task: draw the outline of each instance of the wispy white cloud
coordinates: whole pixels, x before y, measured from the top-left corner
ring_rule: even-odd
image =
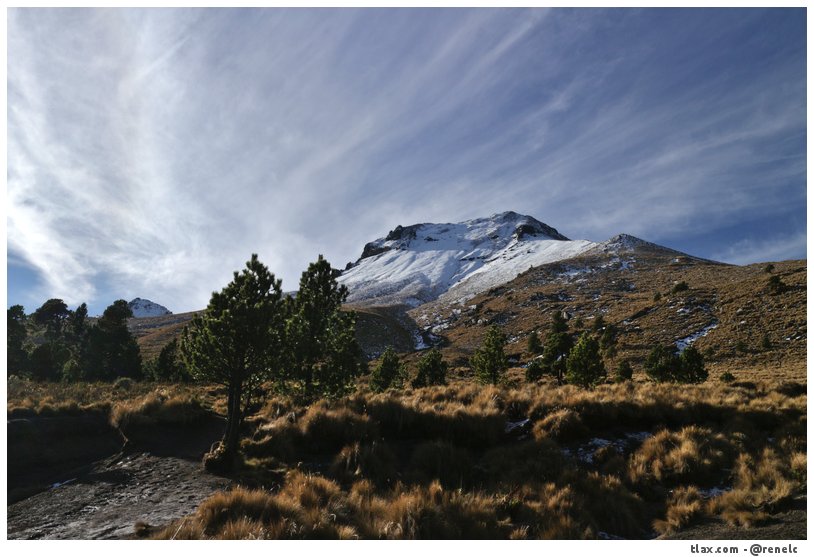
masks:
[[[713,259],[739,265],[746,265],[754,263],[778,261],[790,259],[805,259],[807,243],[807,236],[805,230],[791,235],[755,240],[748,239],[739,241],[721,251],[714,254]]]
[[[363,244],[400,223],[462,219],[510,209],[533,214],[570,236],[602,239],[621,230],[668,243],[688,234],[706,235],[762,212],[776,221],[805,203],[805,30],[795,35],[795,12],[715,12],[702,17],[676,11],[673,19],[640,11],[482,10],[21,10],[9,10],[8,246],[12,257],[38,270],[44,280],[36,295],[105,304],[117,297],[148,296],[178,311],[199,308],[254,251],[293,289],[302,269],[321,252],[338,267],[357,257]],[[706,256],[723,251],[710,239]],[[755,57],[750,63],[737,57],[740,49]],[[746,230],[742,242],[755,242]]]

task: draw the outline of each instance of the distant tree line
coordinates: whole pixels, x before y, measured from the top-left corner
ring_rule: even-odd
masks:
[[[21,376],[44,381],[106,381],[121,377],[140,378],[142,373],[140,351],[135,339],[127,328],[127,319],[133,315],[126,301],[118,300],[106,308],[102,316],[90,323],[86,304],[81,304],[74,310],[69,309],[63,300],[54,298],[47,301],[30,315],[26,315],[23,305],[14,305],[7,310],[7,355],[8,374]]]

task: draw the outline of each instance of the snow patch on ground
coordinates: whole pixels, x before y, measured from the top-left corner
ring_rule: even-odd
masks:
[[[715,487],[707,489],[700,489],[698,490],[702,497],[706,499],[714,498],[722,495],[732,490],[733,487],[723,486],[721,487]]]
[[[707,336],[711,330],[717,328],[718,324],[717,322],[713,322],[702,329],[688,336],[674,342],[680,354],[688,347],[700,338]]]
[[[623,436],[614,439],[594,438],[574,448],[563,448],[562,452],[565,456],[574,458],[586,464],[593,464],[594,455],[597,450],[612,445],[614,449],[621,454],[625,454],[648,438],[653,435],[649,432],[644,431],[627,433]]]

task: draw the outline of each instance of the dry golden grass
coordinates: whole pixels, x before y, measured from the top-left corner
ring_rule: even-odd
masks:
[[[255,433],[242,446],[256,472],[264,466],[283,477],[278,491],[239,491],[211,502],[221,515],[220,521],[207,508],[162,532],[163,537],[195,537],[218,538],[512,538],[595,538],[601,533],[630,538],[647,537],[650,532],[667,533],[716,515],[737,525],[751,525],[783,505],[805,480],[805,388],[778,382],[687,385],[640,383],[607,384],[590,391],[543,382],[521,388],[485,387],[455,381],[449,385],[378,394],[362,391],[343,399],[302,408],[284,399],[273,399],[250,421]],[[574,459],[575,450],[597,436],[611,437],[630,431],[653,435],[624,455],[609,445],[595,451],[591,464]],[[505,432],[506,423],[530,419],[524,436]],[[699,488],[720,487],[730,490],[708,501]]]
[[[205,407],[212,407],[215,403],[211,386],[205,385],[162,384],[124,380],[113,383],[94,382],[64,383],[46,383],[12,377],[7,380],[7,413],[10,418],[37,415],[62,415],[79,414],[90,410],[109,411],[117,404],[129,404],[151,393],[157,393],[165,398],[184,397],[194,397],[200,399]]]
[[[699,519],[704,515],[705,503],[699,490],[694,486],[683,486],[674,490],[671,494],[667,503],[667,508],[664,519],[658,519],[654,521],[653,526],[656,532],[663,534],[671,533],[680,529],[690,524]]]
[[[572,409],[564,408],[552,412],[540,420],[536,422],[533,428],[533,434],[536,439],[541,439],[550,437],[560,442],[583,438],[590,432],[582,422],[579,413]]]
[[[710,511],[718,514],[732,525],[747,527],[761,522],[767,518],[769,514],[783,508],[792,498],[801,486],[793,477],[791,469],[793,463],[779,455],[771,448],[766,447],[758,458],[743,453],[738,457],[734,471],[735,482],[732,490],[717,497],[710,502]],[[795,458],[796,453],[790,458]]]
[[[697,485],[714,486],[725,480],[739,447],[720,433],[715,433],[709,429],[696,426],[688,426],[677,432],[663,430],[645,441],[642,445],[631,457],[629,465],[629,478],[635,484],[657,484],[671,486],[692,481]]]
[[[536,385],[485,387],[458,380],[448,385],[376,394],[363,390],[342,399],[302,407],[284,397],[270,398],[260,411],[246,419],[247,437],[241,445],[246,461],[236,479],[246,486],[210,498],[192,515],[158,532],[162,538],[407,538],[593,538],[606,534],[631,538],[647,537],[654,530],[665,534],[715,515],[739,527],[754,525],[780,509],[806,485],[806,386],[781,380],[681,385],[634,382],[601,385],[589,391],[544,380]],[[110,410],[112,424],[149,429],[165,423],[183,423],[208,407],[218,408],[220,389],[200,385],[164,386],[133,384],[128,387],[87,385]],[[63,407],[85,412],[89,399],[73,386],[21,383],[10,387],[9,408],[46,412]],[[591,463],[576,456],[596,438],[616,439],[647,432],[652,436],[623,450],[608,446],[590,449]],[[724,493],[709,500],[701,488],[724,488]],[[507,432],[506,425],[528,419],[522,431]]]
[[[134,400],[116,402],[113,406],[110,413],[110,424],[123,430],[129,427],[150,427],[158,425],[185,425],[197,422],[206,415],[206,411],[198,398],[188,394],[180,394],[171,395],[163,390],[157,390]]]

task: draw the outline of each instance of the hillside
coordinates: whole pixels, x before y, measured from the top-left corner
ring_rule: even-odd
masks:
[[[179,335],[186,324],[195,316],[197,312],[186,312],[188,313],[162,315],[153,317],[132,318],[128,319],[128,328],[135,337],[140,348],[143,360],[148,361],[157,357],[163,347]]]
[[[463,366],[479,343],[488,325],[499,324],[509,337],[509,351],[519,363],[526,361],[526,340],[530,331],[538,331],[542,341],[554,312],[566,312],[571,331],[588,330],[600,314],[605,323],[615,325],[619,332],[619,354],[616,359],[631,358],[637,373],[641,373],[641,363],[654,344],[692,343],[703,352],[715,372],[760,368],[762,374],[771,375],[782,365],[786,374],[790,364],[796,379],[805,378],[806,335],[806,260],[775,263],[774,273],[788,287],[781,294],[771,294],[765,263],[746,266],[731,266],[681,255],[645,242],[619,251],[606,244],[575,258],[534,268],[507,283],[459,304],[447,304],[440,300],[411,310],[410,314],[427,334],[437,335],[448,358]],[[687,291],[672,292],[679,282],[687,283]],[[764,335],[768,337],[771,348],[763,347]]]

